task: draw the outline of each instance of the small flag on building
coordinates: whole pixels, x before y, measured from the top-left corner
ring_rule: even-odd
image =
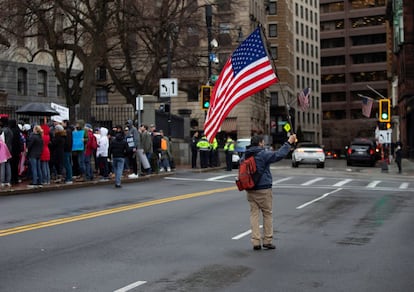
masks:
[[[304,112],[309,108],[309,99],[311,92],[311,88],[306,88],[300,92],[298,96],[298,104],[301,110]]]
[[[363,96],[362,99],[362,113],[364,116],[369,118],[370,116],[371,111],[373,103],[373,99],[368,97]]]
[[[232,54],[222,70],[214,87],[210,101],[210,105],[204,126],[204,132],[210,143],[217,133],[224,120],[233,108],[240,102],[246,98],[268,87],[272,84],[278,81],[271,64],[261,34],[261,29],[259,26],[250,36],[246,38]]]

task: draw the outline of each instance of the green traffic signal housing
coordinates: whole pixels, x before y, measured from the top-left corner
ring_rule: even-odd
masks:
[[[204,85],[202,86],[201,87],[201,109],[204,110],[208,110],[208,109],[210,105],[210,101],[212,90],[212,86]]]
[[[387,122],[387,123],[391,121],[391,109],[390,100],[388,99],[380,99],[379,102],[379,121],[382,122]]]

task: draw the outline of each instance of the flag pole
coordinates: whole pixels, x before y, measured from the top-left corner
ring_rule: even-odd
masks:
[[[273,69],[276,75],[279,80],[279,82],[277,82],[280,88],[280,91],[282,95],[283,100],[285,105],[285,109],[288,123],[290,124],[291,128],[289,131],[290,134],[294,134],[292,120],[291,122],[290,108],[289,103],[288,103],[283,89],[281,84],[279,76],[277,72],[277,68],[274,59],[269,57],[268,42],[268,40],[266,36],[263,31],[264,30],[262,25],[260,24],[259,23],[260,30],[261,28],[261,33],[262,37],[264,37],[266,41],[266,47],[265,45],[266,52],[268,55],[269,59],[271,59],[273,64]]]

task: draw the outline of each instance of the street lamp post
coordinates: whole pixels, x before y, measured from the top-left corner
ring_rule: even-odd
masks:
[[[208,51],[208,83],[209,85],[212,73],[212,63],[211,59],[212,47],[211,40],[212,42],[212,5],[206,5],[205,8],[207,31]]]

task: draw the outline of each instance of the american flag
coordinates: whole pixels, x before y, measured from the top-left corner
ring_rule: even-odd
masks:
[[[298,98],[298,102],[299,106],[304,113],[309,107],[309,99],[311,92],[311,88],[305,88],[299,93]]]
[[[370,116],[373,103],[373,99],[372,99],[368,97],[363,96],[362,99],[362,114],[367,117],[369,118]]]
[[[224,120],[233,108],[240,102],[246,98],[268,87],[272,84],[278,81],[267,54],[262,38],[260,28],[257,28],[251,35],[246,38],[232,54],[226,63],[214,87],[210,101],[210,105],[204,125],[204,133],[210,142],[213,140]]]

